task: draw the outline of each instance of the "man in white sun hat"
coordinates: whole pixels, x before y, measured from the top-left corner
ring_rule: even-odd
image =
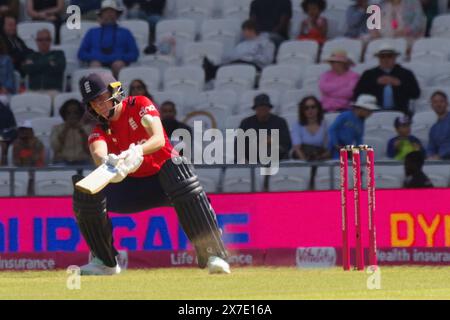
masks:
[[[352,109],[344,112],[339,115],[331,126],[329,134],[329,148],[334,159],[339,158],[339,152],[340,148],[346,145],[359,145],[363,144],[364,124],[365,120],[375,111],[380,109],[378,108],[376,97],[371,95],[363,94],[358,97],[357,101],[352,104]]]
[[[380,61],[377,67],[367,70],[363,73],[354,91],[354,100],[361,94],[371,94],[377,98],[377,102],[381,109],[400,111],[406,114],[410,114],[409,106],[410,100],[420,98],[420,90],[418,82],[413,72],[402,67],[396,60],[400,54],[391,44],[386,42],[382,44],[374,55]]]

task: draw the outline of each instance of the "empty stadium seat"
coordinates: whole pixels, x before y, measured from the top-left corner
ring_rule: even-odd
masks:
[[[207,112],[212,115],[216,123],[216,128],[219,129],[223,129],[225,126],[225,119],[232,114],[232,111],[230,106],[223,104],[211,102],[207,103],[205,103],[197,105],[193,107],[193,111],[203,111]]]
[[[62,123],[63,123],[63,119],[60,119],[62,118],[58,116],[56,117],[48,117],[38,118],[31,120],[31,123],[36,137],[39,138],[44,145],[46,149],[49,149],[51,143],[50,138],[53,127]]]
[[[298,87],[301,78],[302,68],[297,66],[276,65],[272,65],[264,68],[259,82],[259,90],[275,90],[281,93],[289,89],[294,89]]]
[[[122,87],[128,95],[130,85],[132,81],[137,80],[142,80],[146,86],[149,92],[156,91],[160,89],[160,74],[158,68],[150,67],[141,66],[137,67],[125,67],[120,71],[119,75],[119,79],[122,83]]]
[[[53,24],[48,22],[40,22],[34,21],[32,22],[22,22],[17,24],[17,33],[19,37],[23,40],[28,47],[34,50],[37,50],[37,45],[35,41],[36,37],[38,31],[45,29],[49,30],[53,41],[55,40],[55,28]]]
[[[252,90],[244,91],[241,96],[239,100],[238,106],[237,113],[241,115],[250,115],[255,113],[252,109],[254,103],[254,99],[257,95],[264,94],[268,95],[274,108],[275,109],[271,111],[276,113],[279,108],[280,94],[277,90],[268,90],[261,89],[257,90]]]
[[[435,17],[433,21],[431,30],[430,31],[430,36],[435,37],[450,38],[450,14],[443,14],[445,15],[440,15]]]
[[[332,166],[332,168],[328,166],[318,166],[317,169],[316,174],[314,178],[314,190],[338,190],[340,187],[340,170],[339,165]],[[349,171],[348,182],[350,188],[353,184],[353,177],[350,173],[351,167],[349,167]]]
[[[403,63],[402,62],[402,66],[407,69],[408,69],[413,72],[421,88],[422,89],[429,85],[430,85],[433,72],[432,68],[430,68],[430,64],[427,63],[422,61],[411,61],[413,62]]]
[[[321,54],[321,61],[323,62],[330,57],[331,53],[336,50],[345,50],[350,58],[356,63],[360,62],[362,55],[363,44],[361,40],[345,38],[338,38],[332,40],[326,41],[322,49]]]
[[[250,12],[250,7],[252,0],[223,0],[221,1],[222,5],[222,16],[228,18],[236,19],[237,23],[241,23],[245,20],[248,19]]]
[[[149,40],[149,27],[147,22],[142,20],[132,19],[126,19],[128,20],[123,20],[119,21],[119,25],[124,28],[128,29],[132,34],[137,44],[139,51],[141,52],[148,46]]]
[[[45,94],[35,93],[25,93],[12,96],[10,103],[10,107],[15,117],[17,123],[19,124],[23,121],[41,117],[46,117],[50,116],[52,108],[52,102],[50,96]]]
[[[368,62],[371,60],[378,60],[374,55],[379,49],[383,44],[387,43],[393,46],[400,54],[398,61],[405,60],[407,48],[407,43],[406,39],[402,38],[384,38],[380,39],[376,39],[371,41],[368,45],[366,50],[364,62]]]
[[[62,44],[64,45],[55,46],[54,45],[52,49],[56,50],[60,50],[63,51],[65,56],[66,62],[65,74],[67,75],[71,75],[75,70],[79,69],[80,65],[80,63],[78,59],[78,51],[79,47],[78,45],[68,44]]]
[[[386,136],[392,137],[397,136],[395,132],[391,132],[385,136],[384,137],[380,137],[376,135],[373,135],[377,132],[371,131],[367,131],[369,132],[365,132],[363,139],[363,143],[372,147],[373,147],[374,151],[375,160],[382,160],[387,159],[387,153],[386,155],[388,140]],[[380,132],[377,133],[381,133],[381,130]]]
[[[112,73],[110,69],[104,68],[90,68],[88,69],[81,69],[77,70],[72,73],[71,86],[71,91],[79,91],[79,83],[80,79],[84,76],[86,76],[92,73],[106,73],[112,76]]]
[[[253,89],[255,84],[256,76],[256,68],[253,66],[244,64],[240,65],[236,64],[237,65],[231,65],[220,67],[218,70],[215,83],[215,89],[222,90],[226,89],[234,91],[239,96],[243,91]]]
[[[87,21],[83,21],[80,26],[80,29],[68,29],[66,25],[62,24],[60,28],[60,41],[61,45],[73,45],[79,47],[86,33],[92,28],[99,27],[99,25],[97,22]]]
[[[197,104],[200,105],[216,104],[229,106],[230,110],[234,112],[237,102],[237,98],[231,90],[212,90],[210,91],[205,91],[200,94],[198,98]]]
[[[306,88],[318,88],[318,83],[321,75],[325,72],[330,70],[330,66],[327,64],[318,64],[314,65],[310,65],[305,69],[305,73],[303,77],[303,87]]]
[[[319,90],[316,90],[312,88],[304,88],[306,89],[288,90],[281,96],[281,108],[280,113],[293,113],[298,112],[298,106],[302,99],[308,96],[314,96],[320,99],[320,94]]]
[[[240,32],[240,27],[239,22],[235,19],[213,19],[205,20],[202,25],[201,32],[201,37],[202,41],[217,41],[222,43],[224,48],[224,55],[227,56],[233,50],[237,43],[239,38]]]
[[[431,181],[434,187],[446,188],[449,187],[450,179],[450,169],[448,165],[438,165],[428,164],[428,163],[424,165],[423,170],[424,172],[428,177]]]
[[[80,92],[68,92],[66,93],[62,93],[58,94],[54,97],[53,106],[54,113],[55,117],[59,118],[60,117],[59,112],[60,109],[65,102],[69,100],[73,99],[77,100],[81,102],[82,101],[82,97]]]
[[[158,69],[161,75],[163,75],[168,67],[174,66],[176,65],[176,61],[175,57],[170,55],[155,54],[153,55],[141,55],[137,63],[139,65],[147,67],[154,67]]]
[[[416,61],[428,63],[441,62],[445,62],[449,60],[450,52],[450,39],[440,38],[423,38],[415,41],[412,48],[411,55],[411,61]]]
[[[201,42],[193,42],[186,44],[185,49],[182,60],[184,65],[193,65],[202,66],[203,60],[206,57],[212,62],[216,65],[218,65],[222,62],[224,49],[223,44],[217,41],[203,41]]]
[[[368,126],[388,127],[392,127],[394,126],[394,122],[397,117],[402,117],[404,114],[400,112],[396,111],[376,111],[378,112],[374,112],[366,121],[365,124],[366,128]]]
[[[293,41],[286,41],[281,44],[279,48],[276,61],[277,60],[277,64],[297,65],[302,64],[315,63],[316,62],[319,49],[319,44],[315,41],[304,40],[306,41],[291,40]]]
[[[164,102],[169,101],[173,102],[176,106],[177,111],[177,115],[182,116],[186,114],[187,110],[185,110],[184,99],[183,93],[179,91],[156,91],[151,93],[154,99],[154,102],[160,107]]]
[[[403,167],[400,163],[400,165],[391,166],[387,165],[377,165],[374,172],[375,176],[375,183],[377,189],[389,189],[402,188],[404,181],[405,176]],[[362,182],[364,183],[365,179],[365,174]]]
[[[218,189],[220,181],[221,175],[222,170],[220,169],[200,168],[202,169],[195,169],[195,171],[202,186],[206,193],[215,193],[219,191]]]
[[[230,193],[243,193],[252,192],[251,175],[251,170],[248,168],[231,168],[226,170],[224,175],[223,184],[223,192]],[[255,191],[261,191],[261,180],[260,182],[261,177],[259,173],[259,169],[256,169],[255,174]]]
[[[14,172],[14,196],[22,197],[27,195],[29,176],[28,172]],[[0,172],[0,197],[10,197],[11,195],[10,188],[11,184],[10,177],[10,172]]]
[[[37,171],[35,174],[35,188],[34,188],[36,196],[67,196],[73,194],[73,188],[72,181],[71,177],[76,174],[76,171]]]
[[[184,104],[189,107],[193,106],[196,102],[198,98],[198,94],[204,89],[205,80],[205,76],[204,71],[201,67],[197,66],[184,66],[180,67],[169,67],[166,71],[164,77],[164,90],[170,90],[182,92],[184,97]]]
[[[165,39],[173,38],[176,42],[176,54],[177,58],[181,58],[184,51],[184,46],[186,43],[194,41],[196,36],[196,29],[195,22],[191,20],[187,19],[169,19],[160,21],[156,26],[156,42],[159,43]]]
[[[430,65],[429,64],[430,69],[432,72],[430,85],[435,86],[450,86],[450,62],[436,62]]]
[[[233,116],[228,116],[225,122],[225,129],[238,129],[243,119],[247,117],[244,115],[231,115]]]
[[[311,176],[311,167],[280,167],[278,172],[274,175],[269,176],[269,191],[303,191],[309,189],[309,184]]]
[[[212,18],[215,7],[215,3],[210,0],[177,0],[175,10],[176,8],[176,13],[177,17],[185,19],[191,19],[195,22],[197,31],[199,31],[203,21],[209,18]]]
[[[371,60],[366,63],[358,63],[354,65],[351,69],[355,72],[361,75],[366,71],[373,68],[378,66],[378,61],[376,60]]]
[[[346,0],[334,0],[332,1],[328,1],[326,9],[322,15],[327,18],[328,26],[328,32],[327,36],[330,40],[339,36],[343,36],[346,30],[347,25],[346,22],[346,13],[348,8],[353,2]]]

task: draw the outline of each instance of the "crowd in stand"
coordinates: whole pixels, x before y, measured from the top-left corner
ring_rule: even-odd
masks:
[[[448,111],[448,98],[445,92],[437,91],[432,94],[430,104],[438,119],[430,130],[428,146],[424,144],[411,133],[413,110],[410,102],[421,97],[421,88],[415,74],[403,66],[396,48],[387,42],[379,47],[374,56],[379,64],[359,74],[351,68],[358,62],[343,48],[333,50],[323,61],[329,64],[329,69],[320,76],[318,83],[319,95],[309,95],[298,102],[298,119],[292,123],[276,114],[269,94],[261,93],[254,98],[253,115],[242,119],[240,129],[278,129],[280,133],[280,159],[290,158],[312,161],[336,158],[341,147],[348,144],[364,144],[364,121],[377,111],[399,111],[403,113],[392,124],[398,134],[387,143],[386,157],[404,161],[409,153],[418,152],[428,159],[450,159],[450,117]],[[36,48],[29,48],[18,34],[19,0],[0,1],[1,32],[0,43],[0,124],[2,163],[6,164],[7,149],[12,148],[12,166],[43,166],[47,163],[70,165],[89,164],[89,153],[85,142],[94,122],[84,115],[84,107],[75,99],[67,100],[58,111],[63,122],[52,129],[50,138],[51,160],[42,143],[34,135],[30,120],[17,124],[9,104],[13,95],[25,92],[39,92],[54,97],[64,90],[67,61],[63,51],[52,48],[52,44],[59,44],[61,36],[59,31],[66,18],[64,0],[26,1],[26,13],[30,20],[52,22],[55,32],[45,29],[36,30]],[[117,77],[122,69],[133,64],[144,54],[175,54],[177,43],[172,39],[156,39],[155,32],[157,24],[164,20],[166,0],[124,1],[104,0],[73,0],[69,3],[81,7],[82,19],[99,21],[99,26],[91,29],[84,35],[78,50],[78,59],[87,68],[108,68]],[[330,24],[323,12],[328,8],[326,0],[305,0],[301,2],[286,0],[255,0],[250,3],[249,17],[241,25],[241,41],[218,63],[204,57],[203,62],[206,82],[214,81],[219,68],[225,65],[246,64],[254,66],[259,73],[266,67],[274,63],[281,44],[289,39],[294,5],[300,5],[304,15],[295,38],[299,41],[316,41],[321,48],[328,39]],[[366,45],[374,39],[403,38],[408,42],[408,55],[415,40],[429,36],[433,20],[438,14],[438,0],[381,0],[382,25],[380,30],[368,30],[366,8],[374,1],[356,0],[347,8],[345,37],[360,40]],[[140,19],[148,23],[149,31],[148,46],[141,51],[131,31],[118,24],[119,19]],[[178,128],[191,128],[176,119],[176,104],[172,101],[163,101],[160,107],[164,125],[169,134]],[[151,98],[153,93],[141,79],[134,79],[128,89],[130,95],[144,95]],[[324,115],[331,112],[340,112],[332,124],[326,122]],[[21,75],[22,85],[17,88],[14,70]],[[267,143],[271,144],[270,133]]]

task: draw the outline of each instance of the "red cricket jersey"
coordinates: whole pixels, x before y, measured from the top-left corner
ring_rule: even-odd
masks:
[[[112,153],[118,155],[123,151],[127,150],[131,143],[140,144],[148,140],[150,137],[146,130],[141,123],[141,118],[147,114],[153,117],[159,117],[159,113],[151,100],[143,96],[138,96],[134,97],[129,97],[123,101],[123,105],[121,114],[117,121],[109,121],[110,127],[110,134],[106,133],[98,124],[93,130],[88,141],[90,145],[95,141],[102,140],[106,142],[108,147],[108,153]],[[164,135],[166,143],[161,149],[154,153],[149,155],[144,155],[143,162],[137,171],[129,175],[133,177],[144,177],[153,175],[158,173],[165,161],[172,158],[172,151],[175,155],[179,155],[173,148],[164,130]]]

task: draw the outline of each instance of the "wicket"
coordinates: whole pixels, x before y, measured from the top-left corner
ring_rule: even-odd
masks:
[[[364,248],[362,236],[362,232],[361,195],[362,191],[361,172],[361,151],[366,151],[367,190],[368,196],[368,221],[369,243],[369,263],[372,267],[377,265],[376,241],[375,214],[375,203],[374,158],[374,151],[372,147],[365,145],[356,146],[350,145],[340,149],[340,182],[341,198],[342,220],[342,234],[343,238],[342,253],[343,270],[350,270],[351,264],[349,234],[350,230],[349,226],[348,203],[348,195],[349,191],[348,184],[348,153],[351,152],[352,156],[353,194],[355,216],[356,254],[356,270],[364,270],[365,265],[364,254]]]

